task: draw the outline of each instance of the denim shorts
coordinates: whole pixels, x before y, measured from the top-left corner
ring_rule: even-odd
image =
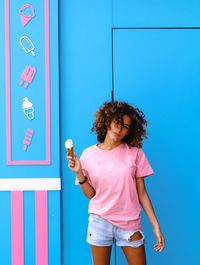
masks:
[[[145,242],[145,238],[144,233],[140,230],[125,230],[118,227],[112,224],[106,220],[97,215],[91,213],[89,216],[89,221],[87,235],[87,239],[86,241],[90,244],[96,246],[112,246],[115,242],[117,246],[123,246],[138,247],[144,244]],[[132,240],[131,242],[131,237],[134,233],[139,231],[142,237],[141,239],[137,240]]]

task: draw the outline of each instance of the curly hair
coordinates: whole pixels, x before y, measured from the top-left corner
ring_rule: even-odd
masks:
[[[136,147],[142,147],[142,143],[144,138],[147,138],[147,134],[146,130],[147,122],[145,118],[145,116],[143,112],[137,108],[134,107],[125,102],[113,101],[115,102],[105,102],[95,113],[95,118],[92,129],[93,132],[96,132],[97,136],[97,140],[102,143],[105,139],[108,127],[110,129],[110,125],[113,120],[122,125],[123,125],[123,118],[124,114],[129,116],[131,120],[131,124],[128,135],[127,135],[123,138],[123,142],[127,143],[129,146]]]

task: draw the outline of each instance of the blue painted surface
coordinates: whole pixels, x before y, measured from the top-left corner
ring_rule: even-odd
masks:
[[[186,244],[187,238],[200,221],[200,216],[197,210],[200,200],[195,185],[197,181],[200,141],[198,137],[200,132],[199,119],[199,105],[200,95],[199,91],[200,81],[200,53],[198,45],[200,38],[200,30],[116,30],[114,35],[115,59],[115,86],[117,99],[126,100],[135,105],[142,108],[146,115],[149,122],[149,140],[145,141],[144,149],[155,171],[155,175],[146,180],[147,185],[166,239],[166,250],[161,254],[154,253],[153,246],[155,241],[150,224],[144,215],[143,228],[146,234],[147,242],[146,247],[148,265],[167,264],[191,264],[198,265],[200,261],[198,253],[198,239],[200,234],[199,229],[195,229],[195,234],[192,245]],[[117,257],[117,264],[126,264],[119,249]]]
[[[0,254],[0,260],[1,264],[10,265],[11,265],[11,212],[10,208],[11,202],[10,192],[0,192],[0,200],[1,204],[0,211]]]
[[[64,147],[64,143],[67,138],[72,138],[75,145],[75,150],[78,155],[82,154],[83,149],[96,142],[95,135],[91,133],[92,124],[94,116],[93,114],[96,110],[105,100],[109,100],[111,96],[111,55],[110,51],[111,47],[111,3],[108,1],[99,1],[98,3],[93,1],[76,1],[62,1],[60,8],[60,28],[61,32],[60,45],[60,62],[61,106],[61,150],[62,196],[62,264],[81,264],[90,265],[92,264],[89,245],[85,242],[87,229],[87,209],[88,201],[74,183],[75,176],[68,170],[65,155],[66,151]]]
[[[36,17],[32,19],[26,27],[22,27],[18,11],[24,3],[23,1],[17,1],[10,0],[10,9],[11,47],[11,107],[12,145],[13,159],[37,159],[44,160],[46,155],[46,143],[45,138],[46,132],[45,119],[45,82],[44,69],[45,65],[44,58],[44,2],[31,1],[35,8]],[[0,169],[2,173],[0,177],[5,178],[26,178],[28,173],[28,177],[32,178],[43,177],[59,177],[60,173],[59,158],[59,95],[58,39],[58,3],[55,1],[50,1],[50,85],[51,113],[51,164],[48,166],[7,166],[6,155],[6,112],[5,65],[5,47],[4,38],[0,45],[0,49],[1,57],[0,61],[1,77],[0,84],[2,88],[0,92],[1,98],[1,114],[2,128],[1,132],[0,145],[2,149],[0,164]],[[19,86],[20,77],[26,65],[32,65],[36,67],[37,72],[33,81],[27,89]],[[22,98],[26,96],[34,99],[33,104],[35,101],[35,119],[31,121],[27,120],[22,111]],[[19,43],[19,37],[27,34],[32,39],[35,45],[35,57],[29,54],[25,54]],[[30,149],[26,152],[23,151],[23,141],[25,134],[26,128],[35,128],[35,132]],[[0,2],[1,22],[0,29],[3,37],[5,33],[5,17],[4,10],[5,12],[4,0]]]
[[[146,184],[167,241],[167,249],[161,254],[156,254],[153,250],[154,238],[152,229],[145,215],[143,215],[143,224],[147,240],[146,244],[148,264],[188,264],[190,259],[190,264],[199,265],[198,248],[197,242],[186,249],[186,236],[185,232],[191,230],[197,232],[199,217],[197,213],[199,198],[199,181],[197,167],[198,150],[199,144],[198,109],[199,93],[197,88],[199,84],[199,53],[198,49],[199,37],[198,32],[187,35],[184,31],[182,35],[175,31],[162,33],[158,35],[148,32],[137,31],[133,42],[129,42],[126,35],[118,39],[115,43],[116,50],[115,66],[116,98],[126,100],[136,104],[143,109],[149,122],[149,139],[144,143],[144,148],[155,171],[155,175],[146,180]],[[85,242],[87,219],[86,213],[88,202],[74,184],[74,176],[67,168],[65,156],[64,141],[68,138],[73,138],[77,154],[80,155],[83,149],[95,142],[95,136],[89,133],[93,118],[92,114],[105,100],[110,99],[111,85],[111,27],[158,27],[199,26],[199,12],[200,6],[198,1],[122,1],[118,0],[110,1],[102,1],[98,4],[91,1],[76,1],[61,1],[60,16],[61,89],[61,162],[63,187],[62,196],[62,256],[63,264],[91,264],[89,249]],[[117,264],[122,265],[126,264],[122,253],[117,248]],[[188,139],[192,130],[192,140]]]
[[[165,236],[167,241],[167,248],[163,254],[159,255],[153,252],[154,239],[151,227],[147,219],[143,215],[143,223],[147,240],[146,246],[149,265],[166,264],[199,264],[198,249],[198,242],[194,241],[193,246],[186,249],[186,237],[191,235],[194,240],[198,239],[199,235],[198,223],[200,218],[198,213],[199,197],[198,155],[199,143],[198,108],[199,96],[199,53],[198,49],[199,33],[193,31],[191,35],[185,32],[170,31],[162,33],[158,36],[152,31],[137,31],[135,36],[118,36],[115,43],[116,51],[116,97],[135,103],[144,110],[150,123],[149,130],[149,139],[145,143],[144,148],[155,171],[155,175],[149,178],[146,183]],[[123,1],[118,0],[97,2],[91,1],[70,0],[72,1],[60,1],[60,123],[61,133],[60,144],[61,152],[62,194],[61,200],[62,212],[62,264],[92,264],[89,247],[85,241],[87,221],[87,208],[88,200],[84,198],[79,188],[74,186],[74,176],[67,168],[65,154],[64,141],[68,138],[73,138],[77,154],[80,155],[83,149],[96,141],[95,136],[90,131],[92,124],[94,111],[106,100],[111,99],[111,27],[194,26],[200,26],[199,16],[200,6],[197,0],[185,1]],[[0,131],[0,167],[1,177],[40,177],[59,177],[59,121],[55,106],[51,110],[52,116],[51,125],[53,129],[51,133],[52,145],[52,165],[48,167],[40,166],[20,166],[10,167],[6,166],[5,93],[4,89],[0,89],[0,119],[3,125]],[[0,196],[1,205],[0,210],[0,247],[0,260],[7,265],[11,265],[10,216],[10,193],[1,191]],[[53,264],[59,260],[59,241],[58,236],[59,232],[59,193],[53,193],[48,195],[50,200],[49,211],[50,239],[55,239],[50,245],[50,252],[54,247],[56,252],[52,253],[49,262]],[[53,13],[57,8],[57,1],[51,1],[51,36],[55,41],[51,41],[51,88],[57,87],[58,79],[57,65],[58,35],[57,14]],[[5,44],[2,40],[0,44],[0,88],[5,88]],[[33,255],[31,234],[27,237],[31,227],[25,227],[26,253],[25,259]],[[0,6],[0,32],[4,32],[4,5],[2,0]],[[52,89],[51,94],[54,104],[58,107],[58,89]],[[25,210],[27,211],[29,203],[34,204],[31,195],[25,194]],[[119,248],[117,250],[117,264],[126,264]],[[114,252],[110,263],[114,265]],[[193,234],[187,234],[190,229]],[[15,2],[17,9],[19,2]]]
[[[12,160],[46,160],[46,126],[45,119],[46,111],[45,102],[46,98],[45,91],[45,75],[46,71],[45,62],[45,34],[44,1],[39,2],[35,1],[32,2],[35,8],[36,16],[24,27],[22,26],[18,10],[23,6],[24,2],[21,0],[14,4],[13,1],[10,1],[10,45],[11,67],[10,71],[11,79],[11,124],[12,146]],[[30,65],[35,68],[37,72],[31,84],[26,88],[19,85],[21,75],[26,67]],[[22,103],[24,97],[27,97],[33,104],[35,111],[35,118],[29,121],[22,111]],[[25,53],[18,40],[23,36],[28,36],[35,47],[35,56]],[[24,153],[23,146],[23,142],[26,131],[29,128],[34,129],[34,133],[30,147]],[[22,43],[26,43],[25,47],[29,49],[32,47],[25,42]],[[18,128],[20,123],[20,129]]]
[[[199,0],[175,0],[177,1],[169,0],[161,0],[163,1],[155,0],[142,0],[144,1],[136,0],[132,1],[128,0],[123,1],[121,0],[113,0],[113,19],[115,27],[133,27],[137,26],[142,27],[163,26],[167,27],[172,26],[172,27],[183,26],[200,26],[200,19],[199,15],[200,9]]]
[[[12,105],[11,109],[12,119],[12,143],[13,159],[45,159],[45,151],[46,147],[45,138],[46,131],[45,124],[45,82],[44,69],[45,65],[44,58],[44,1],[37,1],[37,0],[30,2],[35,6],[36,17],[24,28],[21,24],[19,13],[20,8],[25,2],[20,0],[18,1],[10,0],[10,14],[11,20],[10,24],[11,30],[11,101]],[[48,166],[8,166],[6,159],[6,105],[5,60],[5,10],[4,1],[0,1],[0,35],[2,36],[0,44],[0,117],[1,122],[0,139],[1,152],[0,153],[0,178],[60,178],[59,122],[59,71],[58,62],[59,58],[58,53],[58,1],[50,1],[50,84],[51,114],[51,133],[51,164]],[[48,217],[49,223],[49,264],[60,265],[60,191],[55,192],[50,192],[48,198],[48,207],[49,213]],[[25,265],[31,265],[35,263],[35,192],[24,192],[24,251]],[[11,209],[10,198],[10,192],[0,192],[0,264],[11,265],[11,218],[10,213]],[[35,112],[36,116],[35,120],[25,124],[22,109],[22,99],[26,94],[35,104]],[[27,89],[19,86],[20,77],[26,65],[36,66],[37,72],[33,81]],[[19,43],[19,38],[23,35],[28,35],[35,45],[35,57],[29,54],[25,54]],[[32,127],[33,123],[36,127],[32,144],[26,154],[23,150],[23,139],[25,135],[25,129]]]

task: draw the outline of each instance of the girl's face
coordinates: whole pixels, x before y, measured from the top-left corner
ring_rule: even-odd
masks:
[[[107,134],[112,141],[117,142],[122,142],[122,140],[129,132],[129,131],[131,124],[131,120],[129,116],[128,115],[124,115],[123,118],[123,124],[118,123],[116,120],[113,120],[110,125],[110,128],[108,128],[107,133]]]

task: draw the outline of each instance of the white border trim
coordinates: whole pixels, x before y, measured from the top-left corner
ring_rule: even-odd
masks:
[[[61,179],[59,178],[12,178],[8,179],[0,179],[0,191],[27,191],[50,190],[61,190]]]

